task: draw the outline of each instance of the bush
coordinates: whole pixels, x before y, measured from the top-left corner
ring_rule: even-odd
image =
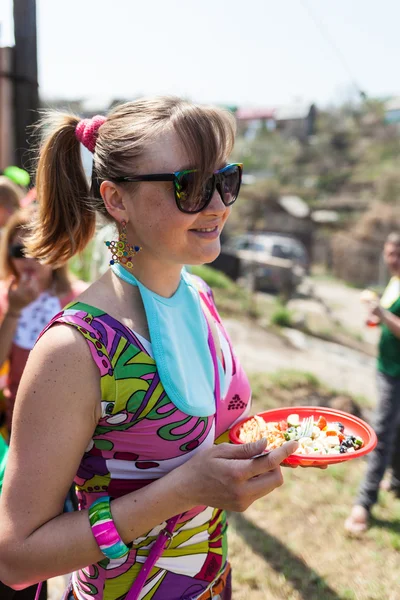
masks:
[[[293,312],[283,305],[278,303],[277,307],[272,314],[270,320],[272,324],[282,327],[291,327],[293,319]]]
[[[192,266],[188,267],[188,270],[195,275],[196,275],[205,281],[212,289],[216,288],[228,290],[233,290],[235,286],[234,282],[226,275],[222,272],[206,265],[201,265],[197,266]]]

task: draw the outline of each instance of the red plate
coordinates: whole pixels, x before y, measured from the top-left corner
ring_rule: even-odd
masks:
[[[322,455],[317,454],[309,455],[305,455],[293,454],[284,461],[284,464],[307,466],[317,466],[328,465],[342,462],[366,455],[374,449],[377,443],[377,437],[372,427],[362,420],[348,413],[326,407],[302,406],[294,406],[287,408],[282,408],[265,411],[256,414],[267,422],[276,422],[287,419],[290,414],[298,414],[301,420],[306,417],[313,416],[316,421],[319,416],[324,416],[328,423],[332,422],[339,421],[344,425],[346,435],[352,435],[361,437],[364,442],[363,447],[353,453]],[[240,444],[245,443],[240,440],[238,436],[240,428],[245,422],[250,420],[253,417],[249,417],[239,422],[230,430],[229,435],[230,441],[236,444]]]

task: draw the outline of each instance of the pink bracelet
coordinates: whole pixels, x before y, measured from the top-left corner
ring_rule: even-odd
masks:
[[[110,559],[117,559],[122,557],[129,553],[129,548],[125,545],[118,532],[112,517],[110,506],[111,500],[109,496],[105,496],[98,499],[89,507],[89,519],[93,534],[100,549],[105,556]]]

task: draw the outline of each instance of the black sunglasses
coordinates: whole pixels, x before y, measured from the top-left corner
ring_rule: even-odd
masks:
[[[198,170],[194,169],[179,171],[172,173],[153,174],[133,176],[123,176],[111,178],[109,180],[119,183],[129,182],[170,181],[174,183],[175,200],[178,208],[182,212],[191,214],[200,212],[206,208],[210,202],[215,191],[217,189],[225,206],[229,206],[233,204],[238,196],[242,179],[242,173],[243,165],[239,163],[228,164],[228,165],[221,169],[216,171],[207,179],[201,187],[201,193],[197,195],[196,190],[198,186]]]
[[[18,243],[16,244],[12,244],[9,248],[9,256],[12,258],[25,258],[25,246],[22,244]]]

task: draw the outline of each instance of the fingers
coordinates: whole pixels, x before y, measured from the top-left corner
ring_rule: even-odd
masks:
[[[220,452],[219,455],[221,458],[242,460],[246,460],[252,458],[252,457],[262,453],[265,449],[267,445],[267,440],[264,438],[255,442],[243,444],[220,444],[218,448]]]
[[[39,291],[39,284],[36,276],[33,274],[30,279],[27,286],[29,289],[35,296],[38,295]]]
[[[299,443],[293,440],[292,441],[286,442],[278,448],[273,450],[264,457],[258,458],[257,460],[251,461],[250,468],[251,476],[254,477],[275,469],[287,458],[296,451]]]
[[[251,502],[270,493],[275,489],[281,486],[284,481],[282,471],[280,467],[276,468],[250,480],[246,484],[247,493],[251,495]]]

